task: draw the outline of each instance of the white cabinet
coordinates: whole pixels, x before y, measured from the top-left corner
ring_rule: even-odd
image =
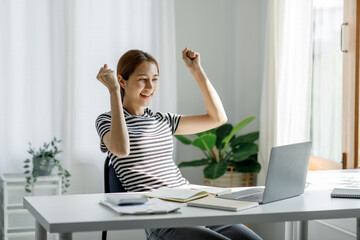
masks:
[[[35,236],[35,220],[31,214],[27,210],[23,208],[23,197],[34,195],[38,196],[51,195],[61,195],[61,178],[57,176],[48,176],[38,177],[37,181],[34,186],[32,193],[28,193],[25,191],[26,179],[23,174],[1,174],[0,177],[0,231],[0,239],[7,240],[32,240]],[[57,236],[53,234],[49,234],[48,239],[57,239]]]

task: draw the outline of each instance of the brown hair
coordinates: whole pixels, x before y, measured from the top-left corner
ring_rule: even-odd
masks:
[[[121,56],[121,57],[118,62],[117,67],[117,76],[121,75],[124,80],[128,80],[130,75],[135,71],[136,67],[145,61],[151,62],[155,64],[157,68],[157,69],[159,73],[159,67],[157,62],[155,58],[149,54],[143,51],[139,50],[130,50]],[[123,99],[125,92],[123,88],[121,86],[121,98]]]

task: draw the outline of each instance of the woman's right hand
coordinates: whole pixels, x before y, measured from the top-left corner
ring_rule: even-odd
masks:
[[[97,75],[97,79],[107,87],[109,91],[117,90],[121,88],[120,87],[119,83],[115,77],[114,71],[113,70],[108,68],[107,64],[104,64],[104,67],[101,67],[98,74]]]

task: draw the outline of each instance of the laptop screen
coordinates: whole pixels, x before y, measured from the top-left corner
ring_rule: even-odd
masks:
[[[306,142],[274,147],[272,148],[269,163],[266,180],[266,185],[263,198],[263,203],[275,201],[300,195],[304,192],[311,150],[312,143],[310,141]]]

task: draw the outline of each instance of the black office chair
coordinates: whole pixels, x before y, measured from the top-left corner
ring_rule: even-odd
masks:
[[[127,192],[123,186],[121,182],[117,177],[114,169],[112,165],[110,164],[109,166],[110,159],[108,156],[105,160],[104,167],[104,191],[105,193],[122,192]],[[107,238],[107,231],[103,231],[102,234],[102,240],[106,240]]]
[[[105,160],[104,167],[104,187],[105,193],[122,192],[127,192],[123,186],[121,182],[118,178],[114,169],[112,165],[109,165],[110,159],[108,156]]]

